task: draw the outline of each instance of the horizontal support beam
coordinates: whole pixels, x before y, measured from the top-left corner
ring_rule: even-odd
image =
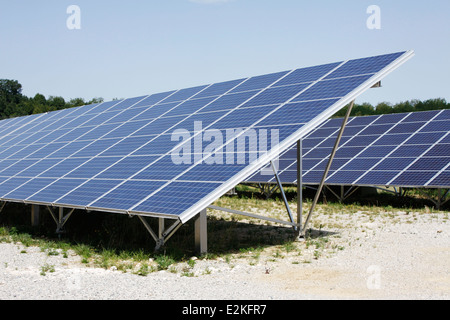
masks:
[[[217,210],[239,215],[246,216],[253,218],[270,221],[273,222],[294,227],[297,227],[297,224],[292,222],[285,221],[272,218],[258,215],[241,211],[225,208],[220,207],[212,205],[207,207],[210,209]]]

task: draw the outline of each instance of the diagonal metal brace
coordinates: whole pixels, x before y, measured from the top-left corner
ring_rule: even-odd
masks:
[[[308,215],[305,222],[304,226],[302,230],[303,236],[305,235],[307,228],[313,212],[318,201],[320,195],[324,186],[325,181],[327,177],[333,161],[336,152],[338,148],[344,131],[352,110],[355,102],[355,100],[353,100],[348,108],[347,112],[344,119],[340,130],[334,146],[332,151],[327,165],[323,176],[316,193],[314,200],[312,204]]]
[[[65,208],[61,207],[59,209],[59,213],[58,218],[52,210],[48,205],[47,208],[53,219],[57,225],[56,233],[60,234],[64,232],[64,230],[63,228],[66,223],[75,210],[75,208],[72,209],[69,213],[64,216],[63,212]]]
[[[270,161],[274,173],[275,179],[276,177],[277,184],[280,190],[283,200],[284,203],[290,219],[291,223],[295,223],[289,204],[285,195],[285,193],[282,185],[278,175],[277,170],[272,160],[271,163]],[[294,226],[294,230],[298,229],[296,228],[298,227]]]

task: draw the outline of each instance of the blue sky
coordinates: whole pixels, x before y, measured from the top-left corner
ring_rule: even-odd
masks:
[[[417,55],[385,79],[383,88],[370,90],[358,99],[357,103],[368,102],[375,104],[382,101],[396,102],[413,99],[445,98],[450,102],[450,0],[418,1],[375,1],[351,0],[337,1],[261,0],[140,0],[128,1],[40,0],[2,1],[0,13],[0,78],[17,79],[23,86],[25,95],[33,96],[37,93],[62,96],[67,100],[78,96],[88,100],[94,97],[102,97],[107,100],[145,95],[159,92],[349,59],[413,49]],[[69,30],[65,24],[70,15],[66,11],[69,5],[78,5],[81,10],[81,30]],[[365,23],[370,16],[366,11],[370,5],[378,5],[381,10],[381,30],[369,30]]]

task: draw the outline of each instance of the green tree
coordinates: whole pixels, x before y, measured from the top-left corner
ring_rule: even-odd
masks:
[[[22,92],[22,85],[16,80],[0,79],[0,118],[7,118],[10,113],[16,113],[18,104],[21,102],[23,97]]]

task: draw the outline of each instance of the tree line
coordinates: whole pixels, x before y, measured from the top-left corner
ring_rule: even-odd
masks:
[[[22,85],[16,80],[0,79],[0,119],[16,117],[48,112],[62,109],[103,102],[103,98],[94,98],[86,102],[83,98],[76,98],[66,101],[63,97],[57,96],[50,96],[47,98],[42,94],[38,93],[33,97],[28,97],[22,94]]]
[[[22,116],[41,113],[96,103],[103,102],[103,98],[94,98],[88,101],[81,98],[76,98],[65,101],[64,97],[56,96],[50,96],[47,98],[43,95],[39,93],[32,97],[28,97],[22,94],[22,85],[16,80],[0,79],[0,119]],[[374,106],[369,103],[355,104],[352,110],[351,116],[362,116],[395,113],[399,113],[446,109],[450,109],[450,105],[444,98],[437,98],[423,101],[417,100],[411,100],[392,104],[385,101]],[[335,113],[334,117],[341,117],[345,116],[348,106]]]
[[[436,98],[434,99],[430,99],[423,101],[414,99],[393,104],[387,102],[383,102],[378,104],[374,106],[369,103],[357,104],[354,105],[350,116],[364,116],[385,114],[414,112],[446,109],[450,109],[450,104],[445,99],[441,98]],[[346,107],[337,112],[333,117],[344,117],[348,109],[348,105]]]

